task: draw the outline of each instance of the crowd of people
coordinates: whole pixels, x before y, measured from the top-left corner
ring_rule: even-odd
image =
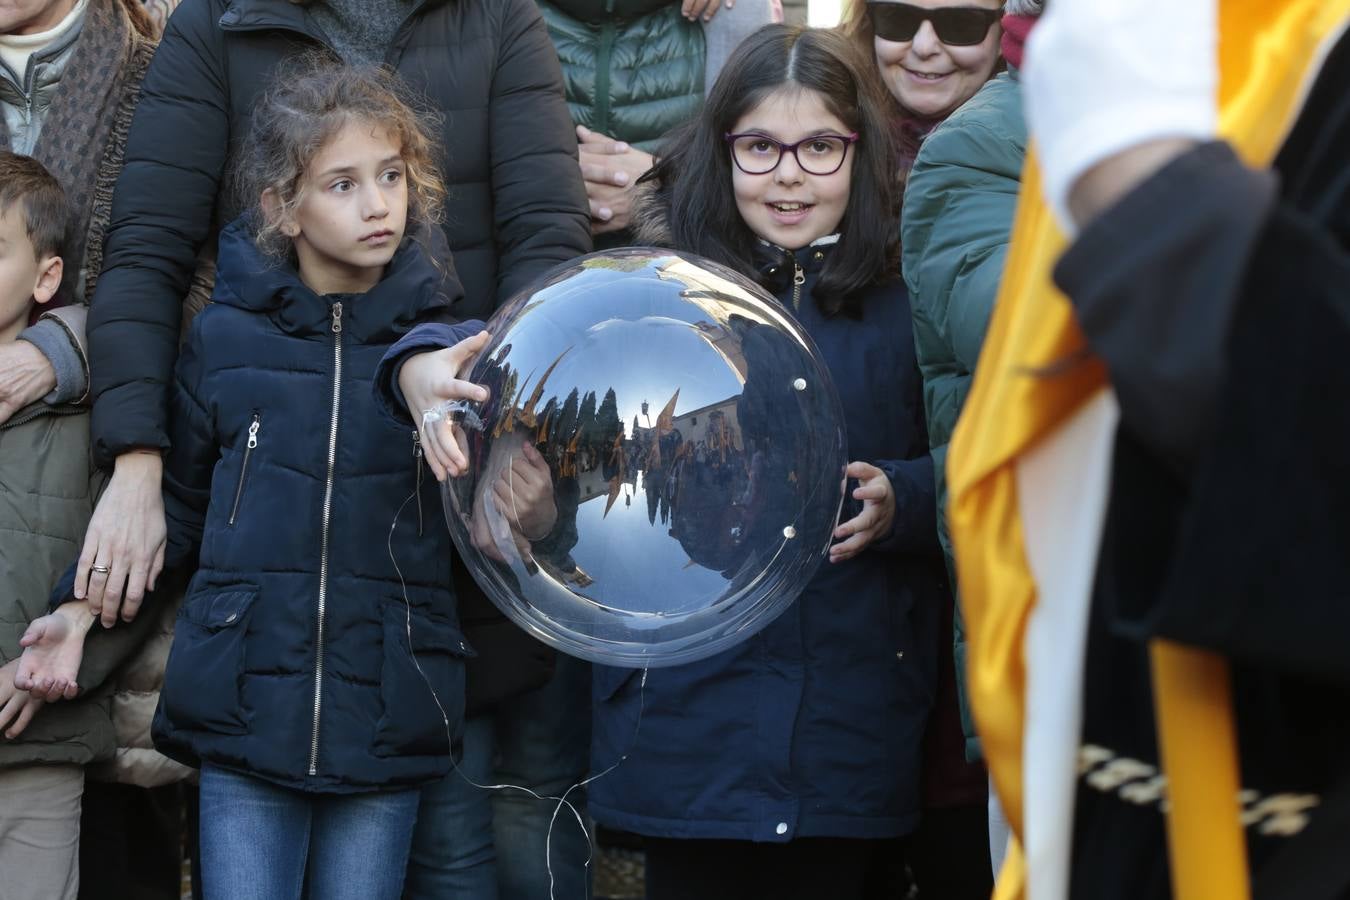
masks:
[[[176,898],[184,833],[199,898],[589,898],[594,824],[640,836],[650,900],[745,898],[1211,897],[1186,874],[1187,849],[1222,845],[1238,896],[1342,898],[1350,877],[1334,838],[1349,813],[1343,633],[1350,446],[1340,403],[1350,262],[1350,1],[1277,0],[1263,18],[1237,18],[1226,0],[1136,1],[1130,12],[1093,0],[854,0],[837,29],[787,26],[778,0],[16,0],[0,5],[0,898]],[[812,338],[842,398],[850,492],[829,553],[788,611],[740,644],[705,660],[647,673],[558,654],[503,617],[423,510],[441,509],[439,485],[471,465],[455,420],[422,419],[423,410],[489,396],[463,369],[491,340],[482,323],[545,273],[594,249],[660,246],[710,259],[757,282]],[[622,479],[612,390],[566,455],[529,442],[496,485],[520,546],[543,543],[565,517],[558,481],[598,467]],[[1174,748],[1189,738],[1216,740],[1199,775]],[[1217,772],[1231,775],[1199,817],[1192,787]],[[1221,727],[1188,726],[1175,703],[1189,701]]]

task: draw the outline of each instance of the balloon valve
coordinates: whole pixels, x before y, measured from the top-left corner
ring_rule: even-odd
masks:
[[[484,431],[484,423],[468,400],[448,400],[423,411],[422,420],[423,426],[427,427],[448,420],[453,424],[463,428],[478,431]]]

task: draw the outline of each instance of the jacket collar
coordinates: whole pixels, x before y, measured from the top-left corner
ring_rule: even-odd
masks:
[[[757,240],[755,263],[760,283],[776,294],[788,289],[792,284],[796,266],[800,266],[809,279],[819,273],[833,248],[839,241],[840,235],[836,233],[818,238],[805,247],[793,251],[762,239]]]
[[[342,301],[343,331],[359,342],[393,341],[416,322],[450,306],[446,291],[447,272],[434,265],[415,236],[407,236],[387,267],[384,277],[370,291],[360,295],[318,295],[302,282],[294,266],[267,258],[258,249],[243,217],[221,232],[215,292],[211,301],[270,316],[286,332],[299,335],[331,333],[334,302]]]

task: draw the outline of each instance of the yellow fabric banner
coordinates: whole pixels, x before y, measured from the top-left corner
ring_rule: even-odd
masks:
[[[951,499],[950,518],[969,645],[967,684],[990,771],[1016,837],[1023,830],[1022,761],[1026,674],[1022,643],[1038,592],[1028,566],[1014,470],[1017,460],[1068,419],[1107,384],[1104,366],[1088,355],[1069,302],[1052,286],[1051,269],[1066,244],[1041,196],[1034,153],[1028,157],[1004,278],[970,395],[952,441],[946,470]],[[1209,655],[1170,644],[1151,648],[1161,734],[1173,805],[1169,832],[1176,900],[1241,900],[1248,895],[1245,851],[1237,818],[1237,768],[1226,667]],[[1219,4],[1220,130],[1250,166],[1269,166],[1290,131],[1326,53],[1350,23],[1350,0],[1216,0]],[[1026,870],[1015,842],[994,895],[1002,900],[1023,897]],[[1177,729],[1172,723],[1200,713],[1210,726]],[[1232,829],[1218,826],[1231,813]],[[1232,880],[1216,874],[1222,869],[1234,874]]]

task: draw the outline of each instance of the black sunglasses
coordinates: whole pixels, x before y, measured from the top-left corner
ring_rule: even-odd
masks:
[[[912,42],[924,20],[930,21],[938,38],[942,43],[953,46],[971,46],[983,43],[991,25],[1002,18],[1003,10],[960,6],[927,8],[901,2],[881,2],[870,0],[867,5],[874,35],[885,40],[897,42]]]

